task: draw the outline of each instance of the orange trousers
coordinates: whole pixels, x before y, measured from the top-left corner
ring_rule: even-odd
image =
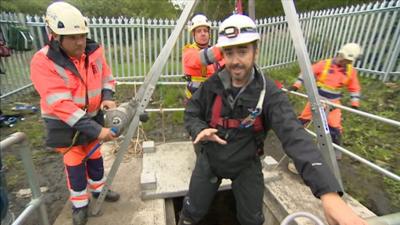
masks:
[[[341,134],[342,132],[342,123],[341,125],[342,115],[341,110],[338,108],[334,108],[331,110],[326,110],[329,111],[327,117],[329,127],[338,129],[340,132]],[[298,118],[302,121],[304,122],[311,121],[312,119],[312,114],[310,102],[307,102],[306,106],[305,107],[302,112]],[[331,100],[331,102],[337,104],[341,104],[339,99],[335,100]]]
[[[103,160],[100,147],[90,157],[85,163],[82,162],[85,157],[94,147],[98,142],[97,140],[87,145],[74,146],[67,151],[68,148],[56,148],[56,152],[57,151],[64,154],[63,158],[67,180],[67,184],[70,191],[70,200],[75,208],[79,208],[87,206],[89,202],[89,198],[88,189],[94,192],[101,192],[103,186],[105,182]]]

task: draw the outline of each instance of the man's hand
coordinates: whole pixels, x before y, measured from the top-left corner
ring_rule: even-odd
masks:
[[[110,128],[104,128],[104,126],[101,130],[101,131],[98,137],[96,138],[99,140],[105,142],[113,140],[116,138],[115,133],[112,132]]]
[[[213,128],[209,128],[202,130],[197,136],[193,143],[196,144],[200,141],[213,141],[223,145],[227,144],[227,142],[226,141],[222,139],[217,135],[216,134],[218,130]]]
[[[357,215],[353,211],[341,198],[337,193],[330,192],[325,194],[320,197],[324,211],[326,219],[329,225],[368,225],[367,222],[362,219]]]
[[[116,104],[115,101],[108,100],[104,100],[104,102],[103,100],[100,107],[102,110],[106,110],[116,108]]]

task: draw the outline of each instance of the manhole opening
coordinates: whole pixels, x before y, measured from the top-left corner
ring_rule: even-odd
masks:
[[[240,225],[236,218],[236,212],[234,196],[231,190],[221,191],[217,193],[207,215],[196,225]],[[179,197],[173,199],[175,218],[178,223],[179,218],[179,214],[182,208],[183,197]]]

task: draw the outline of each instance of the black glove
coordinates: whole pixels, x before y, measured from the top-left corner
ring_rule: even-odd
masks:
[[[143,112],[145,113],[139,115],[139,120],[144,123],[148,121],[149,120],[149,116],[147,112]]]
[[[358,110],[360,108],[357,106],[352,105],[351,108]]]
[[[288,91],[296,91],[299,89],[295,86],[290,86],[288,89]]]

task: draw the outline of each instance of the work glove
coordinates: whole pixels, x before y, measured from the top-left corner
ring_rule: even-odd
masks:
[[[139,115],[139,120],[144,123],[148,121],[149,120],[149,116],[147,112],[145,112]]]
[[[295,86],[290,86],[288,89],[288,91],[296,91],[299,89]]]
[[[351,108],[358,110],[360,108],[357,106],[352,105]]]

